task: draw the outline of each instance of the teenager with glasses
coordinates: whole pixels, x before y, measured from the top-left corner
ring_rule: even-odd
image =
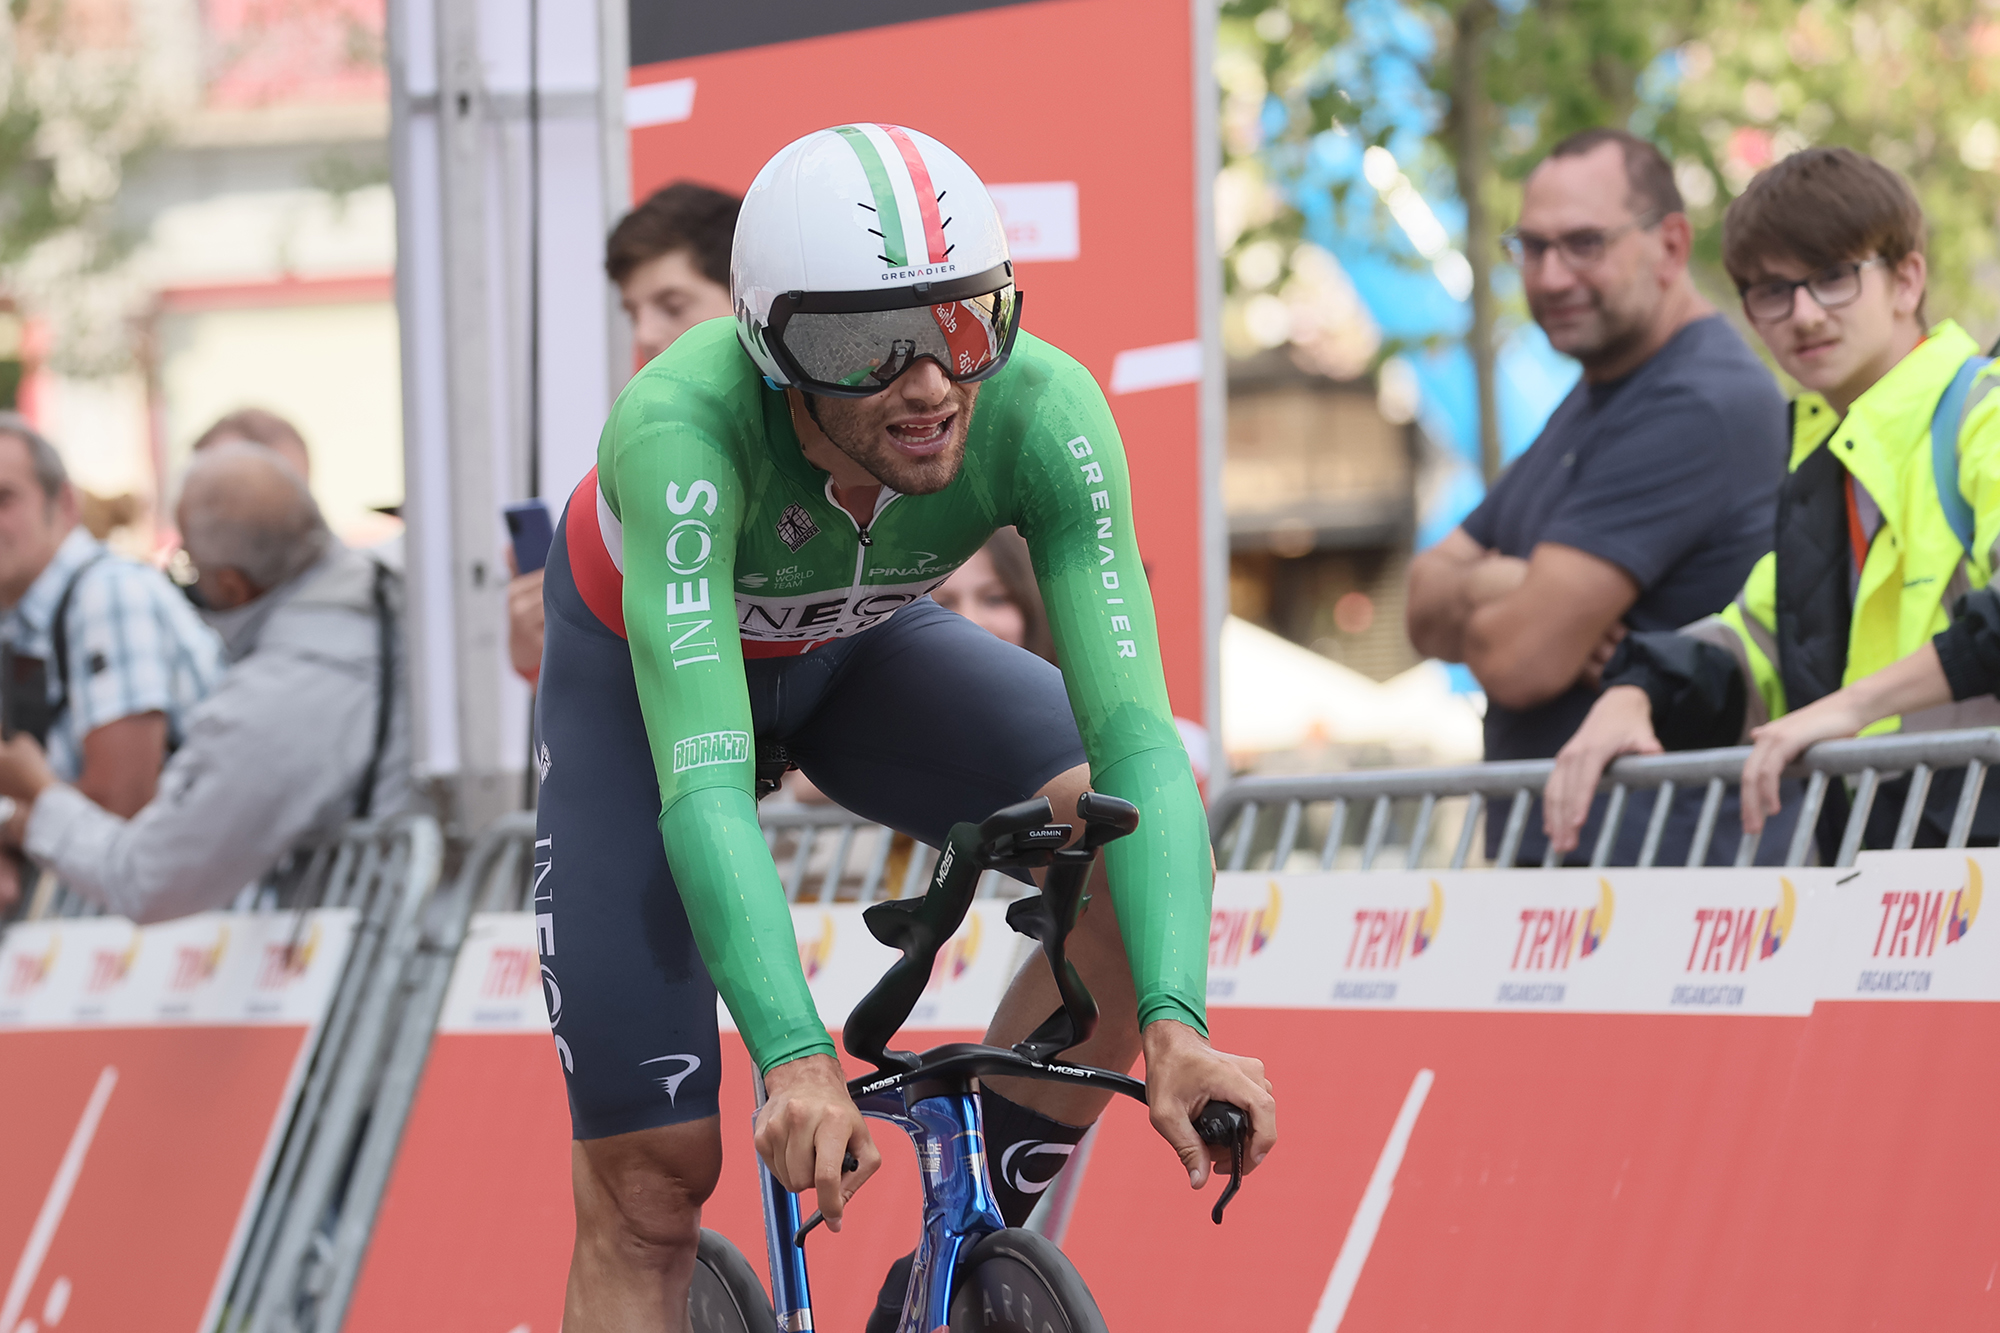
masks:
[[[1755,832],[1782,808],[1779,776],[1809,745],[1859,732],[1936,730],[2000,722],[2000,598],[1991,587],[2000,511],[2000,380],[1969,334],[1949,319],[1927,329],[1924,215],[1908,183],[1884,165],[1847,148],[1817,148],[1794,154],[1758,176],[1725,214],[1724,257],[1749,319],[1780,366],[1804,389],[1791,408],[1791,470],[1780,496],[1775,541],[1729,608],[1677,633],[1632,635],[1604,671],[1605,692],[1561,755],[1548,787],[1546,825],[1558,848],[1571,847],[1604,765],[1619,754],[1754,743],[1742,777],[1744,826]],[[1957,803],[1962,772],[1939,773],[1930,788],[1916,845],[1942,846]],[[1888,846],[1894,835],[1904,777],[1877,795],[1863,845]],[[1832,785],[1818,831],[1822,855],[1830,858],[1847,815],[1844,787]],[[1990,786],[1973,825],[1974,840],[1991,842],[2000,829],[2000,806]]]
[[[1655,147],[1622,131],[1592,130],[1559,143],[1526,180],[1519,224],[1506,238],[1532,314],[1555,348],[1579,361],[1583,376],[1534,441],[1460,527],[1412,562],[1407,621],[1414,646],[1428,655],[1466,663],[1486,691],[1485,740],[1488,760],[1549,758],[1567,741],[1598,696],[1598,670],[1627,631],[1671,630],[1719,610],[1769,545],[1776,493],[1784,472],[1784,403],[1769,374],[1733,329],[1694,288],[1687,272],[1692,233],[1668,164]],[[1699,816],[1699,792],[1677,801],[1659,854],[1684,856]],[[1635,860],[1647,815],[1630,815],[1613,861]],[[1535,819],[1519,853],[1530,864],[1544,854]],[[1711,855],[1732,858],[1735,840],[1718,836]],[[1502,833],[1495,820],[1489,828],[1489,855]],[[1650,812],[1651,794],[1633,796]]]

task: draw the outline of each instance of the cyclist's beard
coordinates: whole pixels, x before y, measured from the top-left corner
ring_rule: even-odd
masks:
[[[928,495],[942,490],[953,481],[962,467],[971,417],[980,384],[952,384],[948,398],[932,411],[952,412],[943,446],[931,454],[913,457],[897,447],[887,427],[893,418],[916,414],[908,403],[885,404],[879,398],[849,399],[806,394],[805,403],[816,424],[832,444],[885,486],[903,495]]]

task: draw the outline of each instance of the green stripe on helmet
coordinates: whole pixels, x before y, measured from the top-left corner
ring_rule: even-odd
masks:
[[[848,142],[855,152],[871,188],[884,244],[883,257],[891,268],[908,267],[908,261],[899,208],[888,173],[874,144],[858,127],[850,126],[836,127],[836,132]]]

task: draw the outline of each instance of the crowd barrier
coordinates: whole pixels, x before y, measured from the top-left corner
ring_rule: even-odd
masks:
[[[443,1328],[491,1329],[498,1333],[557,1329],[573,1231],[566,1103],[549,1009],[561,1034],[559,993],[546,988],[535,942],[532,819],[513,815],[483,834],[449,899],[476,906],[435,1020],[435,1034],[401,1133],[401,1144],[349,1304],[328,1303],[320,1326],[417,1333]],[[776,807],[761,814],[791,898],[802,963],[825,1021],[837,1031],[849,1009],[897,955],[870,937],[860,918],[867,899],[922,885],[936,853],[918,845],[899,874],[886,873],[896,853],[884,831],[832,807]],[[914,1164],[900,1144],[884,1143],[887,1166],[869,1192],[881,1205],[814,1244],[815,1298],[823,1327],[860,1327],[887,1266],[910,1247],[918,1198]],[[1021,891],[1016,881],[985,887],[908,1026],[928,1041],[977,1039],[1028,946],[1006,926],[999,894]],[[763,1229],[754,1159],[747,1148],[751,1081],[747,1056],[724,1011],[723,1113],[727,1140],[723,1178],[703,1223],[728,1235],[761,1266]],[[416,1055],[430,1033],[429,1016],[412,1006],[409,1051]],[[420,1062],[391,1065],[414,1075]]]
[[[1504,803],[1506,813],[1492,866],[1514,869],[1533,805],[1553,769],[1553,760],[1538,760],[1404,770],[1369,770],[1302,776],[1258,776],[1235,779],[1219,793],[1210,810],[1219,866],[1229,870],[1374,868],[1386,850],[1401,848],[1404,868],[1414,869],[1438,854],[1434,847],[1446,832],[1451,849],[1441,868],[1463,869],[1473,860],[1478,826]],[[1853,778],[1851,802],[1834,865],[1852,865],[1883,781],[1905,773],[1910,778],[1892,848],[1913,847],[1927,794],[1937,773],[1964,770],[1946,847],[1965,846],[1987,772],[2000,758],[2000,728],[1952,732],[1900,734],[1818,744],[1786,775],[1805,784],[1782,864],[1803,866],[1814,852],[1813,835],[1833,778]],[[1654,865],[1675,792],[1698,786],[1704,794],[1686,865],[1705,865],[1725,801],[1751,751],[1746,747],[1621,758],[1610,767],[1600,788],[1607,796],[1588,858],[1592,867],[1609,865],[1633,792],[1655,792],[1636,862],[1640,869]],[[1740,831],[1733,862],[1742,867],[1757,861],[1760,838]],[[1349,843],[1351,812],[1364,805],[1369,813],[1358,847]],[[1551,848],[1541,865],[1552,869],[1557,861]]]
[[[353,1130],[415,931],[416,912],[437,881],[441,839],[432,820],[412,818],[356,827],[290,862],[252,910],[208,913],[142,929],[121,918],[90,917],[52,890],[41,897],[39,919],[13,923],[0,941],[0,1055],[11,1089],[7,1134],[0,1142],[0,1263],[14,1256],[0,1314],[7,1333],[236,1326],[269,1272],[298,1262],[300,1222],[339,1206],[342,1139]]]

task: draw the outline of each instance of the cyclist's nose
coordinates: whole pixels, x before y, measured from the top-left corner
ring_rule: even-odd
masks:
[[[932,359],[926,357],[919,360],[906,372],[896,380],[895,387],[907,401],[928,406],[935,406],[943,402],[951,392],[953,385],[940,366]]]

